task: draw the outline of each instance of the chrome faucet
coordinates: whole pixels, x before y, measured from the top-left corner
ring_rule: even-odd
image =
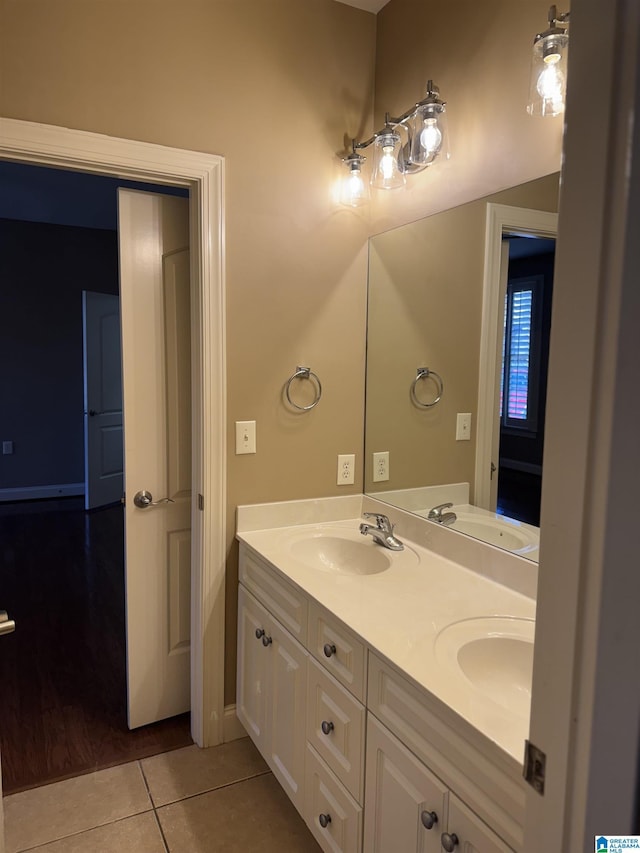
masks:
[[[391,523],[388,517],[382,514],[365,512],[362,517],[369,518],[375,518],[376,522],[376,526],[365,523],[361,523],[359,528],[362,535],[371,535],[376,543],[386,548],[397,551],[405,549],[403,543],[394,536],[394,531],[395,525]]]
[[[429,512],[427,518],[435,522],[446,526],[453,524],[457,519],[455,512],[444,512],[444,510],[451,508],[453,505],[450,501],[433,507]]]

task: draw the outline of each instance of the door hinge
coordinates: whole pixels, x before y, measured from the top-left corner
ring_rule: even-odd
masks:
[[[527,783],[531,785],[539,794],[544,795],[544,790],[546,770],[546,754],[528,740],[525,740],[525,753],[523,775]]]
[[[121,498],[120,501],[123,506],[126,506],[126,493],[123,493]]]
[[[496,466],[492,460],[490,468],[490,479],[493,480],[493,476],[497,469],[496,470]]]
[[[204,498],[202,494],[198,494],[198,508],[200,511],[204,511]]]

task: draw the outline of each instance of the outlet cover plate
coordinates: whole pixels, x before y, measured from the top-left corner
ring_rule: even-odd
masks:
[[[338,454],[337,477],[337,484],[340,485],[354,484],[355,454]]]

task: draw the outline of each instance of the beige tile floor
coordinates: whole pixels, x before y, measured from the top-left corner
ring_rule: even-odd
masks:
[[[203,751],[193,746],[5,797],[4,801],[6,846],[7,853],[36,850],[40,853],[245,853],[254,849],[264,853],[316,853],[320,849],[296,811],[249,739],[245,738]]]

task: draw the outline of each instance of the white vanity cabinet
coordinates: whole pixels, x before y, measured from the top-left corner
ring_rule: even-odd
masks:
[[[237,714],[280,783],[301,813],[304,805],[305,731],[301,721],[305,719],[308,653],[250,593],[241,586],[239,590],[239,604],[238,657],[241,662],[238,673],[237,692]]]
[[[410,680],[397,665],[393,665],[322,605],[241,541],[238,631],[237,715],[324,851],[333,853],[441,853],[449,847],[457,853],[512,853],[521,846],[525,796],[519,766],[456,717],[423,687]]]
[[[367,729],[366,784],[364,842],[364,850],[368,853],[440,853],[443,849],[460,853],[512,853],[511,848],[506,845],[478,818],[421,762],[390,732],[369,713]]]

